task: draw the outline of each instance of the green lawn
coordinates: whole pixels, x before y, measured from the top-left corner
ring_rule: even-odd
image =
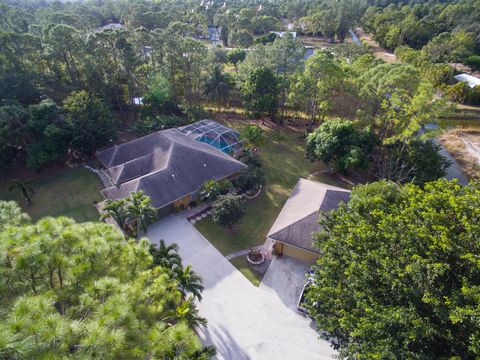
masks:
[[[227,233],[224,228],[215,225],[210,217],[196,223],[196,227],[222,254],[227,255],[237,251],[261,244],[265,241],[266,235],[294,186],[300,177],[307,178],[310,174],[318,172],[323,166],[319,163],[312,163],[304,157],[304,143],[298,140],[300,133],[291,131],[269,130],[266,133],[266,143],[260,149],[260,156],[265,168],[267,180],[266,189],[259,198],[248,201],[246,215],[238,226],[238,231],[234,234]],[[227,125],[238,129],[246,124],[241,121],[227,122]],[[315,179],[324,182],[334,184],[331,178],[316,174]]]
[[[252,268],[247,261],[245,256],[241,256],[231,260],[231,262],[254,286],[259,286],[263,278],[263,275]]]
[[[13,200],[17,201],[24,211],[30,215],[34,221],[46,216],[59,216],[61,215],[71,217],[80,222],[98,220],[99,215],[92,202],[102,200],[102,196],[99,192],[102,188],[102,184],[98,176],[80,167],[67,170],[57,175],[33,181],[29,183],[35,193],[32,197],[33,203],[30,207],[23,198],[16,192],[7,192],[7,184],[3,183],[0,184],[0,199],[5,200]]]

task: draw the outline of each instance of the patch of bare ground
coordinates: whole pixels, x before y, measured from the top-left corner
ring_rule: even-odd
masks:
[[[439,139],[442,144],[452,155],[462,167],[465,173],[469,176],[475,179],[480,179],[480,129],[451,129],[443,134]]]
[[[370,34],[366,32],[360,27],[355,27],[354,31],[359,38],[363,43],[367,45],[373,56],[379,58],[388,63],[396,63],[399,61],[393,53],[382,48],[373,38]]]

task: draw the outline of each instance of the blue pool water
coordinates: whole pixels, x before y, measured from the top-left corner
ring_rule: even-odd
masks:
[[[228,144],[224,141],[220,139],[218,140],[217,140],[203,136],[196,139],[196,140],[200,142],[206,143],[222,151],[227,154],[230,154],[232,151]]]

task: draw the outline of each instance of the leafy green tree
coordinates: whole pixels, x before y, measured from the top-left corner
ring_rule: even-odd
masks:
[[[264,186],[266,182],[265,173],[262,167],[251,166],[241,171],[235,178],[233,182],[235,186],[239,188],[243,192],[254,190],[258,190],[260,186]]]
[[[232,81],[228,74],[222,72],[221,68],[217,65],[218,66],[214,66],[211,72],[205,81],[205,94],[208,100],[212,102],[216,103],[220,106],[223,105],[227,105],[230,98],[230,93],[233,88]]]
[[[469,56],[464,62],[464,63],[472,68],[472,70],[476,71],[480,70],[480,55],[471,55],[473,56]]]
[[[245,214],[246,210],[246,200],[242,196],[238,195],[230,194],[225,195],[220,195],[217,199],[212,205],[212,218],[215,223],[221,226],[226,226],[232,231],[234,224],[238,223]]]
[[[30,217],[26,214],[22,213],[21,209],[16,202],[12,201],[0,201],[0,233],[8,226],[19,226],[30,223]]]
[[[101,100],[95,96],[83,90],[73,92],[64,100],[63,105],[66,112],[66,118],[71,128],[72,138],[71,146],[75,150],[85,155],[89,156],[93,154],[97,148],[105,144],[114,137],[115,133],[113,119],[109,110]]]
[[[228,52],[228,60],[235,68],[236,72],[238,72],[238,64],[246,59],[246,51],[241,49],[233,49]]]
[[[307,60],[305,66],[305,70],[299,74],[293,82],[291,86],[290,98],[292,103],[304,110],[308,115],[310,129],[319,119],[319,114],[322,120],[331,106],[332,97],[335,92],[341,89],[345,76],[343,70],[330,53],[322,52],[318,52]]]
[[[147,239],[137,243],[131,240],[125,241],[121,233],[108,224],[98,223],[75,223],[72,219],[62,218],[45,218],[33,225],[9,226],[0,233],[0,249],[1,293],[0,310],[4,315],[0,324],[0,352],[3,357],[24,359],[39,358],[94,358],[115,359],[125,357],[134,359],[155,358],[192,358],[202,353],[202,346],[192,329],[188,327],[186,316],[176,313],[175,309],[183,303],[181,293],[176,288],[176,283],[162,267],[153,267]]]
[[[127,201],[126,212],[129,219],[135,222],[136,226],[136,236],[139,237],[141,232],[146,233],[148,225],[155,221],[157,218],[157,211],[151,203],[150,197],[144,194],[144,192],[140,190],[140,191],[130,193]]]
[[[271,43],[273,43],[279,36],[273,32],[272,32],[265,34],[255,39],[254,44],[261,44],[265,45]]]
[[[386,145],[386,157],[385,161],[381,162],[382,167],[374,167],[373,174],[379,179],[384,179],[402,183],[410,182],[421,185],[427,182],[433,181],[445,176],[447,168],[451,165],[451,162],[440,154],[440,145],[434,144],[431,140],[425,141],[417,139],[413,139],[407,143],[399,141]]]
[[[246,110],[250,112],[253,117],[258,118],[264,116],[275,118],[278,106],[278,83],[277,79],[271,70],[265,68],[261,68],[252,72],[247,80],[242,84],[242,94],[243,104]]]
[[[71,139],[71,128],[62,113],[62,109],[51,100],[47,99],[42,101],[38,104],[29,106],[29,118],[27,122],[27,127],[32,136],[26,149],[27,157],[27,166],[32,169],[37,170],[41,167],[47,164],[60,159],[66,155]]]
[[[463,187],[454,181],[438,180],[421,187],[411,184],[402,186],[384,181],[354,188],[349,202],[330,212],[320,214],[320,230],[314,237],[314,245],[322,252],[314,269],[313,281],[307,296],[308,308],[323,336],[332,338],[338,345],[340,358],[415,358],[430,359],[453,358],[472,359],[479,356],[480,327],[477,318],[480,296],[478,290],[480,267],[476,259],[480,249],[480,228],[479,223],[480,189],[477,181]]]
[[[306,147],[306,155],[312,161],[321,160],[327,164],[334,161],[337,171],[346,172],[349,168],[365,168],[368,163],[368,158],[373,149],[375,142],[374,136],[367,127],[360,131],[352,121],[337,118],[325,122],[313,132],[307,136]]]
[[[253,37],[251,33],[249,31],[241,29],[242,30],[236,30],[233,32],[229,34],[229,38],[228,42],[233,46],[243,48],[247,48],[251,46],[253,42]]]
[[[260,126],[256,125],[252,124],[254,125],[248,125],[243,128],[241,132],[241,139],[245,141],[245,145],[249,148],[252,148],[260,146],[264,144],[265,142],[265,136],[263,130]]]
[[[27,202],[30,206],[32,203],[32,197],[34,193],[33,189],[32,188],[28,183],[18,180],[13,180],[9,182],[8,186],[8,190],[11,191],[16,191],[20,193],[20,194]]]

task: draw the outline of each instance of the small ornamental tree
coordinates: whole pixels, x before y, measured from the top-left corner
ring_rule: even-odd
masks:
[[[399,186],[392,182],[383,181],[356,187],[353,191],[349,202],[321,216],[319,222],[321,230],[314,237],[314,245],[322,253],[314,269],[313,281],[307,296],[310,313],[316,321],[317,327],[336,340],[341,358],[352,359],[473,359],[480,357],[480,323],[478,319],[480,299],[480,263],[478,259],[480,252],[480,183],[471,182],[467,187],[444,179],[426,183],[423,188],[412,184]]]
[[[245,214],[246,210],[246,200],[242,196],[238,195],[230,194],[225,195],[220,195],[216,201],[212,205],[212,219],[216,224],[221,226],[225,226],[232,230],[234,224],[238,223]]]
[[[268,116],[272,118],[275,118],[278,106],[278,98],[279,92],[277,79],[272,71],[266,68],[259,68],[252,72],[242,86],[242,94],[243,104],[246,110],[250,113],[252,117],[259,118],[263,116]]]
[[[234,180],[234,185],[242,191],[247,191],[257,189],[261,186],[265,185],[266,180],[265,179],[265,172],[262,167],[249,166],[249,167],[241,171],[238,175]]]

